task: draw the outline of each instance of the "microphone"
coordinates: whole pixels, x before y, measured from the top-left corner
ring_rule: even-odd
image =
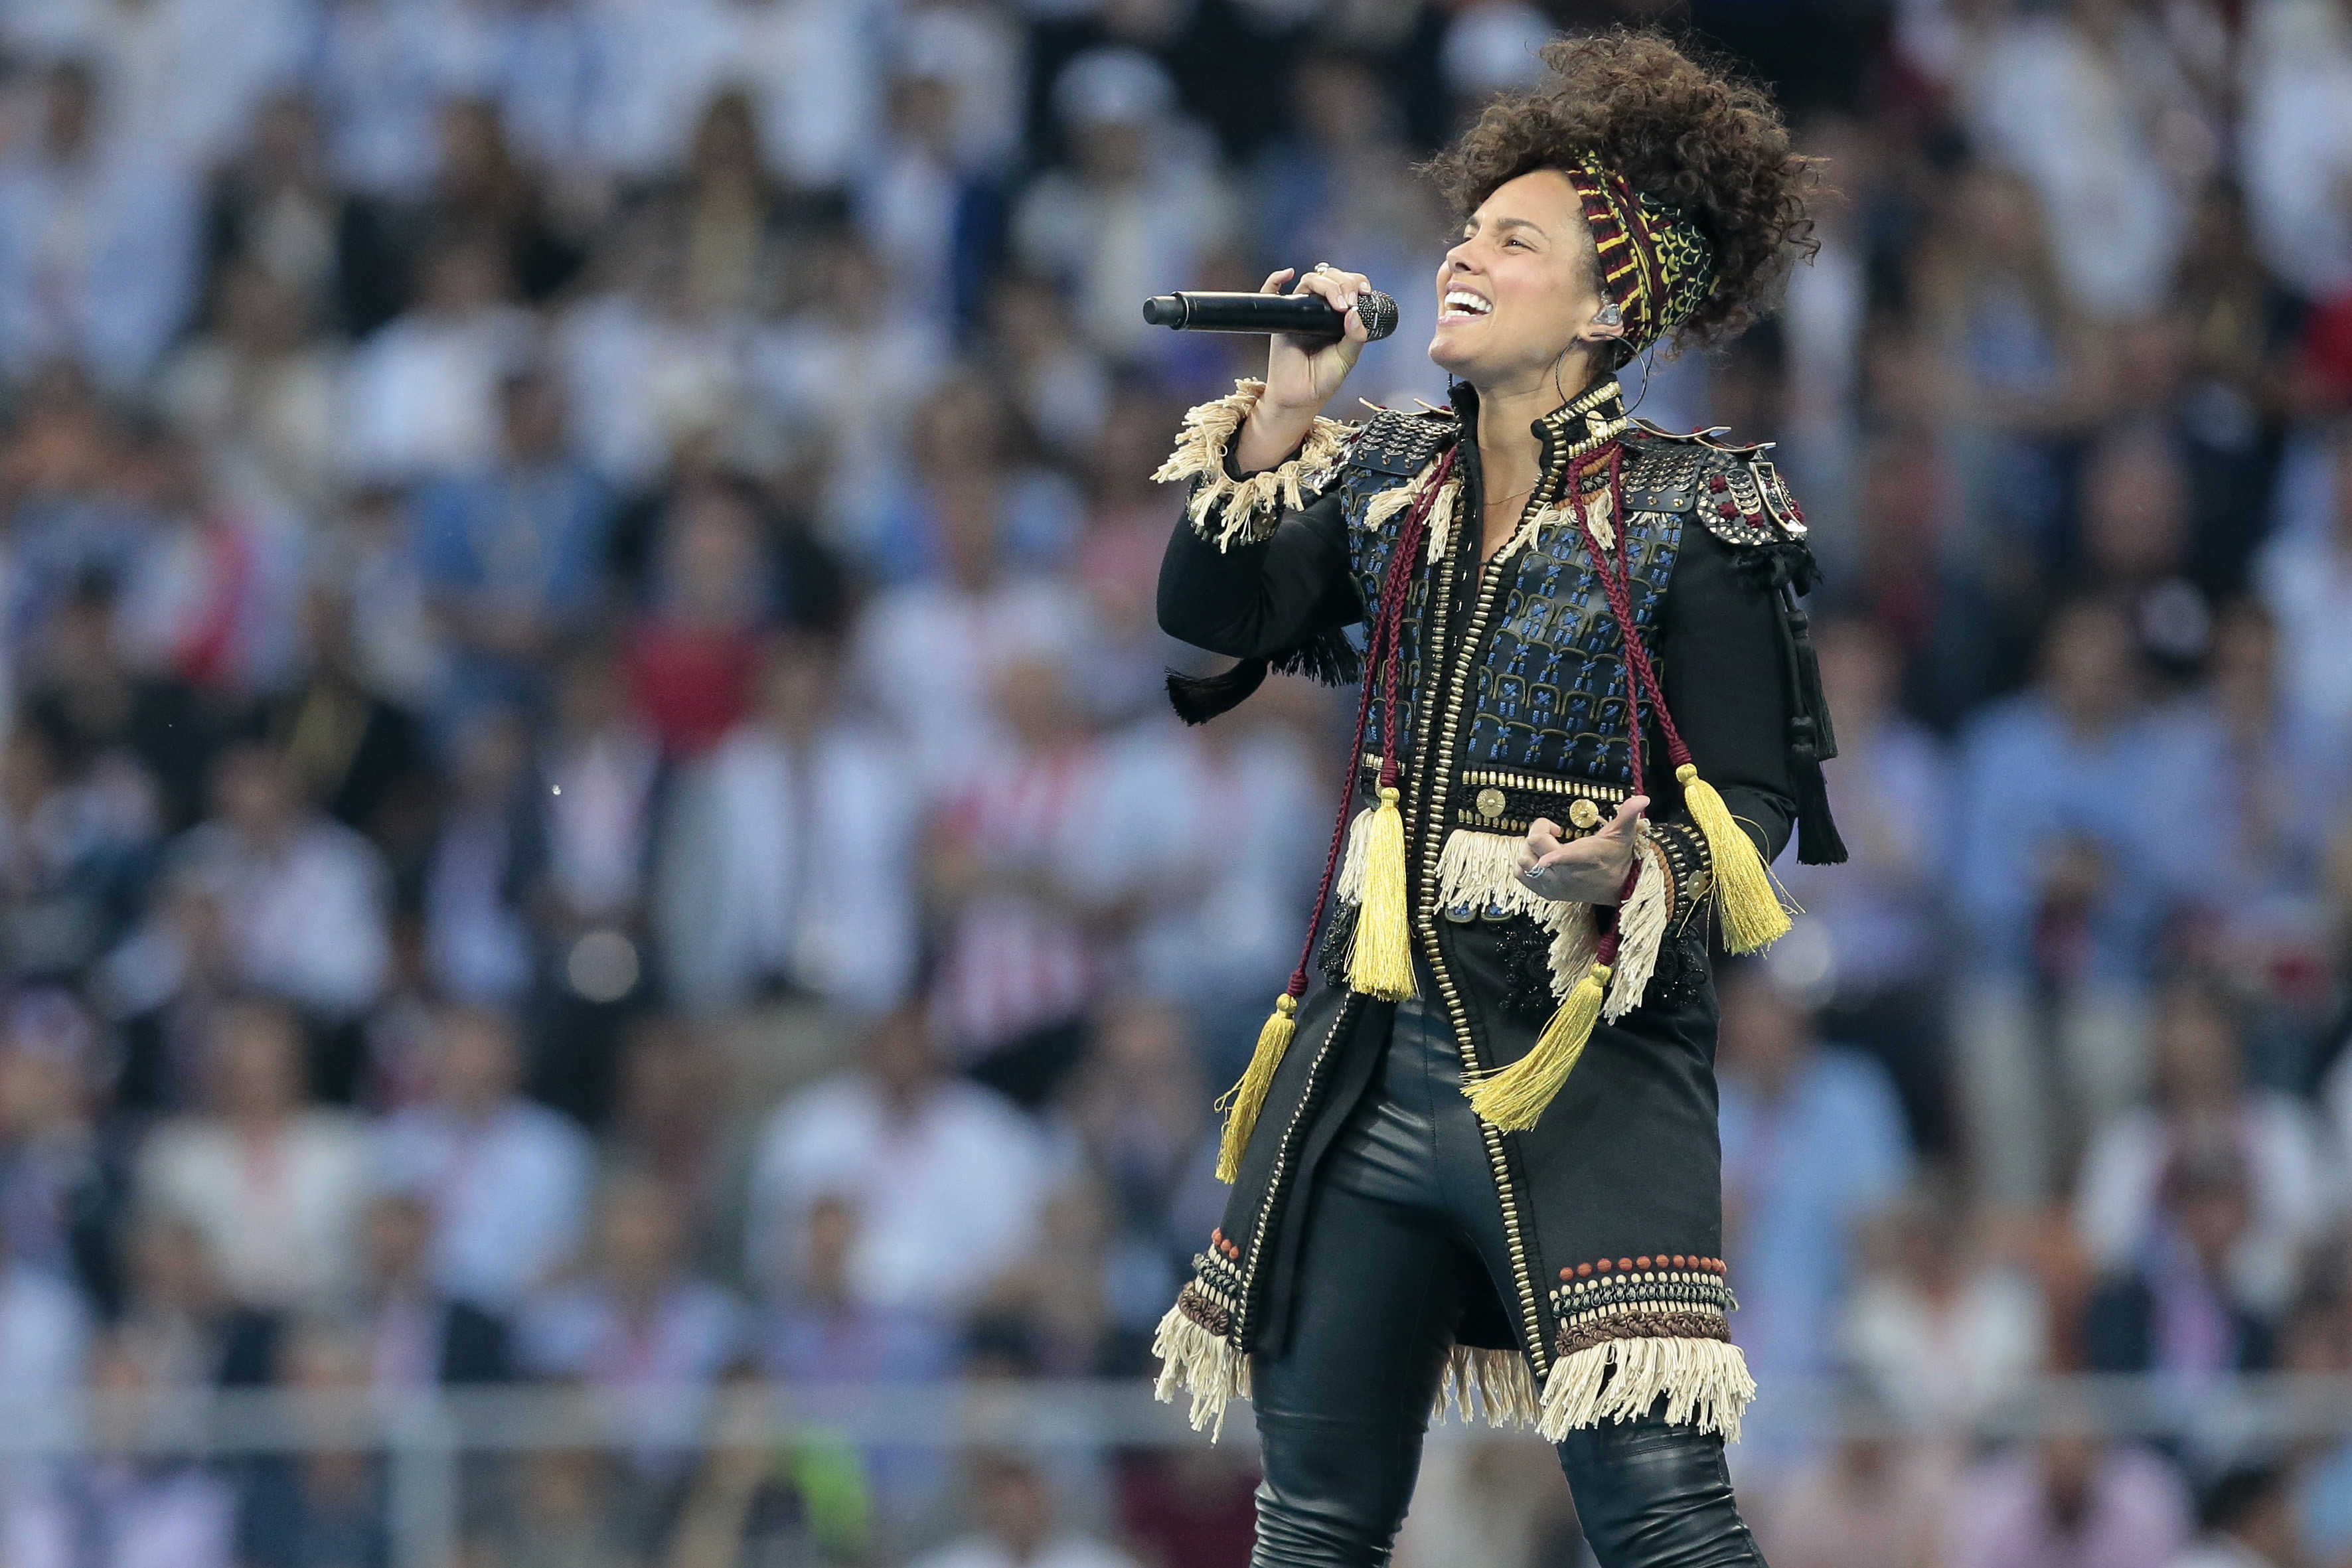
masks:
[[[1146,322],[1179,330],[1257,333],[1287,333],[1336,340],[1345,334],[1345,313],[1312,293],[1176,292],[1149,299],[1142,306]],[[1383,339],[1394,331],[1400,316],[1395,300],[1385,292],[1368,290],[1360,295],[1356,311],[1372,340]]]

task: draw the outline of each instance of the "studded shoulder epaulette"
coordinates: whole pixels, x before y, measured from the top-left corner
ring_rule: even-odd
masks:
[[[1340,459],[1342,465],[1383,474],[1408,478],[1418,473],[1459,434],[1459,422],[1450,411],[1435,409],[1407,412],[1382,407],[1363,426]]]
[[[1718,538],[1743,546],[1762,546],[1803,540],[1807,531],[1801,512],[1773,464],[1761,456],[1772,443],[1736,444],[1723,440],[1721,428],[1679,435],[1635,419],[1628,442],[1622,481],[1626,510],[1677,514],[1693,513]]]

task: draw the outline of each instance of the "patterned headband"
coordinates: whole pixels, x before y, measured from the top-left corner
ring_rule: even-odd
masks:
[[[1574,187],[1596,246],[1605,298],[1621,307],[1629,353],[1637,353],[1685,321],[1711,292],[1715,279],[1713,248],[1696,224],[1674,208],[1635,193],[1622,175],[1606,168],[1596,154],[1587,151],[1573,168],[1563,171]]]

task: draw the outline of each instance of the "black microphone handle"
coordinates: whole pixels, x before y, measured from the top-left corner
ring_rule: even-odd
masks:
[[[1292,334],[1335,339],[1344,335],[1344,314],[1318,295],[1182,291],[1147,300],[1142,310],[1147,322],[1176,330]],[[1399,313],[1394,300],[1381,291],[1367,290],[1360,297],[1356,310],[1372,340],[1383,339],[1394,331]]]

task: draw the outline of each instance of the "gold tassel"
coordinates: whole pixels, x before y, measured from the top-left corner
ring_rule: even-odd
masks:
[[[1225,1114],[1216,1170],[1217,1179],[1229,1184],[1236,1179],[1240,1160],[1270,1091],[1274,1077],[1295,1034],[1297,1000],[1286,991],[1263,1026],[1251,1059],[1241,1079],[1216,1104]]]
[[[1530,1130],[1563,1086],[1588,1043],[1601,1015],[1612,965],[1595,961],[1559,1005],[1528,1054],[1511,1066],[1486,1075],[1465,1089],[1475,1113],[1506,1131]]]
[[[1754,842],[1734,819],[1718,793],[1699,776],[1694,764],[1685,763],[1675,769],[1688,810],[1706,839],[1711,861],[1715,893],[1727,948],[1735,952],[1750,952],[1765,947],[1790,930],[1790,922]]]
[[[1409,999],[1416,990],[1410,949],[1403,827],[1397,804],[1400,793],[1391,785],[1380,790],[1380,803],[1367,827],[1364,887],[1350,957],[1349,984],[1356,992],[1391,1001]]]

